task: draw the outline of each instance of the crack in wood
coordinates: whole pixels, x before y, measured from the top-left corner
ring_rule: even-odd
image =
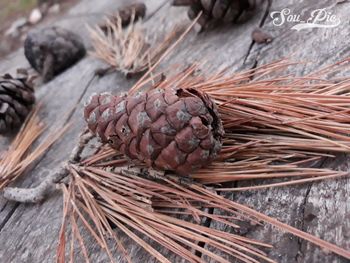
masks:
[[[308,201],[308,200],[312,185],[312,182],[308,187],[306,191],[302,205],[301,212],[301,224],[300,229],[303,231],[305,231],[305,208]],[[298,238],[297,241],[298,246],[298,250],[295,256],[296,263],[297,262],[299,262],[299,260],[302,255],[302,246],[305,241],[304,239]]]
[[[268,16],[272,4],[272,0],[268,0],[266,8],[262,18],[259,24],[259,26],[261,29],[264,25]],[[251,52],[253,47],[256,43],[254,40],[252,40],[247,53],[244,59],[243,64],[245,64]],[[251,69],[257,68],[256,67],[258,63],[257,59],[260,54],[260,50],[261,50],[260,48],[255,58],[254,63]]]
[[[0,213],[4,211],[7,206],[8,202],[5,202],[1,208],[0,211]]]
[[[212,222],[212,218],[206,218],[204,222],[201,225],[205,227],[210,227]],[[195,251],[195,255],[201,258],[202,258],[203,254],[201,251]],[[214,211],[214,207],[210,207],[212,208],[209,208],[207,212],[209,213],[207,214],[213,215]],[[206,243],[202,241],[198,243],[198,247],[199,246],[202,248],[204,248],[206,244]]]
[[[147,18],[144,19],[144,23],[145,22],[149,20],[164,7],[165,7],[168,2],[167,0],[164,0],[155,10],[145,17]]]
[[[300,228],[302,231],[306,231],[306,211],[305,209],[308,202],[309,196],[312,188],[314,184],[311,182],[307,187],[307,188],[303,201],[301,209],[301,223]],[[296,263],[297,262],[301,262],[302,259],[301,258],[303,254],[303,243],[304,245],[307,241],[303,240],[305,239],[297,238],[298,250],[295,256]],[[325,158],[319,162],[316,166],[317,167],[321,168],[325,166],[326,163],[329,158]]]
[[[14,205],[5,217],[4,219],[0,224],[0,232],[1,232],[3,228],[12,216],[18,207],[19,205],[19,203],[15,203]]]

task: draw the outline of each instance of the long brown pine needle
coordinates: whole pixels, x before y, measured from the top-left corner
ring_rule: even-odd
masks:
[[[196,64],[157,83],[157,88],[166,88],[170,86],[178,86],[197,89],[207,93],[214,99],[218,107],[226,132],[223,141],[223,150],[217,161],[206,167],[191,174],[193,181],[185,182],[176,176],[163,173],[153,173],[150,169],[145,174],[145,167],[138,165],[131,167],[125,165],[126,161],[120,154],[107,147],[78,164],[72,166],[72,181],[69,186],[72,209],[78,217],[69,217],[75,221],[73,228],[79,223],[87,229],[111,258],[111,254],[106,245],[105,236],[114,233],[111,227],[111,222],[160,262],[168,262],[168,258],[154,248],[160,245],[180,257],[190,262],[199,262],[203,260],[194,253],[196,251],[218,262],[228,262],[221,253],[232,256],[244,262],[272,261],[260,247],[269,248],[268,244],[200,225],[201,220],[207,218],[233,229],[238,227],[242,221],[258,224],[267,223],[350,260],[350,253],[342,248],[269,217],[250,208],[219,195],[216,191],[231,191],[254,190],[267,187],[277,187],[337,178],[347,176],[349,173],[312,166],[324,158],[336,158],[336,153],[350,153],[350,139],[348,132],[350,128],[350,79],[330,79],[326,76],[349,65],[348,59],[304,76],[294,76],[283,71],[298,64],[283,59],[244,72],[228,75],[224,70],[204,77],[195,74]],[[285,179],[281,182],[240,188],[224,188],[219,184],[234,181],[256,179]],[[163,57],[152,66],[144,77],[132,88],[130,94],[142,88],[148,89],[152,88],[153,75],[149,76]],[[219,213],[209,214],[203,209],[213,208]],[[206,247],[198,246],[199,242],[204,242]],[[79,240],[78,233],[75,229],[75,238]],[[144,242],[145,237],[154,243]]]
[[[58,132],[56,131],[49,133],[44,140],[34,147],[33,146],[43,133],[45,130],[45,125],[39,120],[38,113],[39,107],[36,107],[26,121],[24,125],[10,145],[8,150],[2,155],[4,156],[0,161],[0,190],[8,185],[22,175],[31,167],[32,167],[37,160],[47,152],[50,147],[66,132],[70,125],[68,124],[61,128]]]

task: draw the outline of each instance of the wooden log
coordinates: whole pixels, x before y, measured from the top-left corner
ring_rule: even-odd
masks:
[[[292,69],[293,73],[304,73],[348,56],[350,51],[347,44],[350,29],[346,19],[349,15],[349,3],[338,5],[329,0],[319,1],[314,0],[301,3],[295,1],[281,0],[269,6],[266,2],[255,17],[243,24],[222,27],[216,30],[199,34],[191,33],[172,55],[161,64],[163,68],[176,63],[185,66],[194,62],[204,62],[208,70],[228,67],[232,72],[241,69],[254,67],[294,53],[295,60],[313,60],[312,64],[302,65]],[[350,249],[350,212],[348,198],[350,190],[349,181],[345,179],[307,185],[263,190],[236,194],[227,194],[227,197],[253,207],[259,211],[332,242],[346,249]],[[71,118],[73,124],[70,130],[59,143],[55,144],[32,172],[27,174],[17,185],[22,186],[34,186],[40,182],[39,171],[46,169],[53,169],[68,157],[76,142],[78,134],[84,126],[82,115],[82,102],[93,92],[111,91],[115,93],[125,90],[132,86],[133,81],[127,80],[120,74],[109,75],[95,82],[85,91],[85,85],[95,70],[104,64],[91,58],[86,58],[38,90],[38,98],[45,98],[46,105],[42,111],[43,120],[53,129],[55,124],[71,107],[78,106]],[[54,262],[62,213],[62,198],[59,192],[42,204],[32,205],[15,204],[0,200],[0,257],[2,262]],[[261,227],[246,225],[240,230],[241,234],[273,244],[275,248],[268,252],[269,256],[279,262],[346,262],[341,258],[324,252],[308,243],[268,226]],[[269,12],[289,8],[295,13],[310,13],[313,9],[327,7],[341,19],[342,23],[337,28],[327,29],[310,29],[298,32],[290,30],[291,24],[280,27],[273,26],[269,16]],[[121,3],[110,0],[90,1],[79,2],[65,17],[56,22],[81,34],[88,43],[84,22],[97,23],[101,16],[83,16],[87,13],[110,12],[112,3],[116,10]],[[152,15],[146,22],[147,28],[155,33],[164,32],[179,22],[188,21],[185,8],[171,7],[169,3],[159,8],[163,4],[155,0],[146,1],[147,13]],[[124,245],[128,248],[133,262],[153,262],[152,258],[142,249],[123,236]],[[19,65],[27,65],[21,50],[6,58],[5,62],[0,62],[0,72],[12,71]],[[84,237],[88,238],[87,247],[92,262],[108,262],[108,257],[92,239],[88,234],[84,232]],[[254,44],[251,39],[251,32],[260,25],[275,38],[269,45]],[[348,169],[348,161],[346,156],[340,156],[334,160],[328,160],[326,165],[338,168]],[[212,223],[211,227],[232,231],[219,224]],[[122,257],[114,248],[113,253],[118,261],[122,262]],[[4,149],[9,142],[0,142],[0,149]],[[169,255],[171,262],[180,260]],[[84,19],[72,18],[80,14]],[[249,183],[239,183],[240,187]],[[166,255],[166,250],[160,251]]]

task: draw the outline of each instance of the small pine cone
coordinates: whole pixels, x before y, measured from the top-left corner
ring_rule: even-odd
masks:
[[[24,121],[35,101],[34,90],[32,86],[28,83],[26,75],[21,76],[14,78],[8,74],[3,75],[5,76],[0,76],[0,134],[5,134],[20,126]]]
[[[202,11],[203,13],[197,22],[204,28],[206,28],[213,24],[220,22],[235,22],[245,16],[248,16],[255,8],[261,0],[197,0],[173,0],[173,6],[189,6],[188,15],[191,20],[197,17],[197,15]]]
[[[144,3],[135,3],[122,7],[117,10],[116,14],[112,15],[108,17],[111,21],[114,24],[118,23],[118,19],[120,18],[122,27],[126,27],[133,21],[131,20],[136,21],[140,19],[145,18],[144,17],[146,13],[146,7]],[[109,27],[105,24],[101,24],[100,27],[102,30],[107,31]],[[134,18],[131,17],[134,15]]]
[[[205,166],[216,158],[221,149],[221,139],[224,133],[223,127],[214,102],[206,94],[193,89],[165,89],[154,89],[145,93],[140,93],[134,96],[114,96],[108,93],[96,94],[92,95],[85,107],[84,116],[90,130],[95,134],[131,159],[141,161],[150,167],[162,170],[169,170],[181,175],[187,175],[193,170]]]
[[[29,32],[24,44],[24,49],[25,55],[32,67],[42,75],[44,82],[51,80],[52,78],[68,68],[85,56],[86,51],[83,43],[79,36],[72,32],[62,28],[56,27],[51,27]]]

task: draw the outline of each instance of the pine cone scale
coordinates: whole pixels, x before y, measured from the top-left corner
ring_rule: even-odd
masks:
[[[214,5],[212,11],[212,15],[215,19],[219,19],[223,17],[224,17],[225,14],[229,7],[230,1],[226,0],[217,0]]]
[[[208,15],[210,12],[210,10],[212,10],[214,6],[215,2],[215,0],[202,0],[201,3],[203,8]]]
[[[93,95],[86,106],[84,114],[86,120],[91,131],[99,135],[102,140],[110,143],[112,147],[122,152],[131,159],[141,161],[154,168],[174,171],[180,174],[188,174],[194,169],[205,165],[216,157],[220,150],[223,128],[214,104],[208,96],[195,90],[172,89],[160,90],[155,89],[143,94],[131,96]],[[105,96],[110,97],[107,101]]]

